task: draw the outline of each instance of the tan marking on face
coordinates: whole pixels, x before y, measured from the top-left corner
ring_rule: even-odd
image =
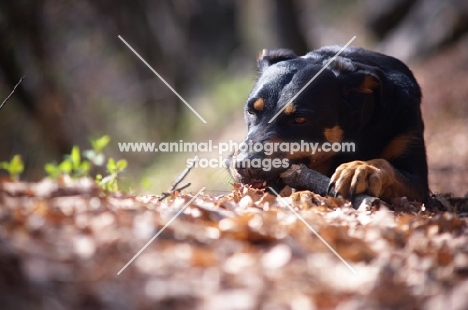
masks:
[[[403,134],[398,136],[389,142],[383,151],[381,155],[381,158],[386,159],[388,160],[393,158],[397,158],[403,155],[407,149],[410,144],[416,141],[417,141],[417,137],[416,137],[412,134]]]
[[[296,107],[291,103],[288,103],[285,109],[284,108],[284,112],[286,115],[290,115],[296,111]]]
[[[369,94],[373,93],[375,89],[379,86],[379,81],[374,77],[370,75],[366,75],[363,81],[360,86],[359,85],[358,91],[362,93]]]
[[[332,143],[337,142],[341,142],[343,139],[343,133],[344,133],[340,126],[336,125],[334,127],[330,128],[325,128],[324,132],[324,136],[328,142]]]
[[[260,111],[259,112],[263,110],[265,105],[264,100],[261,98],[258,99],[254,102],[253,107],[256,111]]]

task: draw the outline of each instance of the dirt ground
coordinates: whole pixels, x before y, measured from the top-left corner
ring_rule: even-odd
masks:
[[[468,195],[468,36],[455,46],[413,67],[413,71],[422,88],[423,94],[423,100],[422,109],[426,127],[425,134],[428,159],[430,187],[433,192],[440,193],[452,193],[458,196]]]

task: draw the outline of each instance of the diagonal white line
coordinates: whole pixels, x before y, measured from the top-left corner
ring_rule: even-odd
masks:
[[[193,196],[191,200],[182,207],[166,224],[162,229],[158,231],[158,233],[149,240],[142,248],[138,253],[134,255],[134,256],[117,274],[118,276],[122,272],[149,246],[150,242],[151,243],[172,223],[198,196],[206,187],[203,187]]]
[[[170,86],[170,84],[165,81],[162,76],[155,71],[135,50],[119,35],[118,38],[125,44],[126,44],[129,49],[147,66],[170,90],[199,118],[202,122],[206,124],[207,123],[197,111],[182,97]]]
[[[341,48],[321,69],[318,73],[316,73],[308,83],[302,87],[298,93],[288,102],[292,103],[302,92],[305,88],[313,82],[321,72],[327,68],[329,64],[339,56],[345,48],[346,48],[355,40],[356,36],[353,36],[348,42],[348,43]],[[268,123],[271,123],[278,115],[284,111],[284,110],[288,105],[287,103],[283,108],[272,117]]]
[[[330,251],[338,257],[354,274],[358,273],[336,252],[337,251],[327,243],[305,220],[297,211],[295,211],[293,207],[271,187],[268,188],[287,206],[309,229],[311,231],[330,249]]]

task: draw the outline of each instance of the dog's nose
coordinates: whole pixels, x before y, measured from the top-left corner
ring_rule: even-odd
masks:
[[[235,162],[235,167],[239,174],[253,178],[261,174],[262,170],[262,169],[257,167],[253,167],[252,162],[253,160],[257,160],[261,161],[264,157],[262,153],[256,153],[242,152],[237,155]]]
[[[241,169],[239,170],[244,170],[250,167],[253,160],[258,159],[256,160],[261,160],[262,158],[262,154],[260,153],[246,152],[242,152],[237,155],[236,160],[236,168]]]

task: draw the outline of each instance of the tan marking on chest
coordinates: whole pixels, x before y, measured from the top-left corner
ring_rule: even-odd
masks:
[[[327,141],[331,143],[337,142],[341,142],[343,139],[343,133],[344,133],[340,126],[337,125],[331,128],[325,128],[323,134]]]
[[[380,157],[388,160],[393,158],[397,158],[403,155],[407,150],[409,145],[414,142],[417,141],[417,137],[416,137],[412,134],[403,134],[398,136],[389,142],[383,151]]]

